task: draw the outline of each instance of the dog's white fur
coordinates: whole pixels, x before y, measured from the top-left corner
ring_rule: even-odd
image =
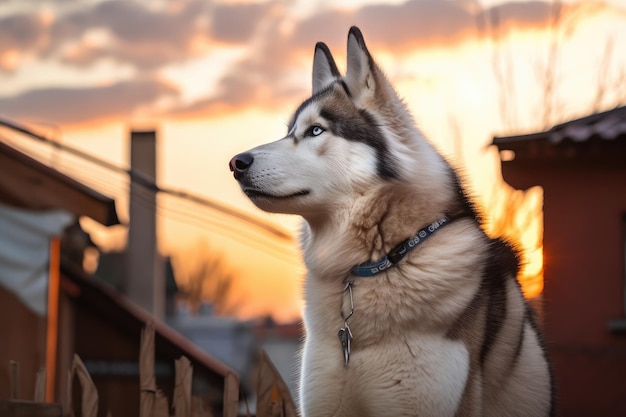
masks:
[[[345,366],[337,332],[343,325],[339,307],[345,302],[344,282],[353,266],[383,258],[394,246],[458,205],[458,180],[446,161],[422,136],[401,100],[371,57],[357,28],[352,28],[348,37],[348,63],[345,77],[340,77],[327,47],[317,44],[313,68],[313,95],[296,113],[287,138],[249,150],[246,164],[241,163],[239,177],[243,189],[258,206],[266,211],[300,214],[304,219],[301,243],[307,268],[304,319],[306,334],[303,350],[300,401],[304,417],[431,416],[547,416],[551,408],[551,375],[536,327],[526,317],[527,306],[513,275],[501,286],[507,313],[482,363],[480,357],[488,332],[489,298],[480,298],[492,246],[474,217],[461,217],[439,231],[392,268],[372,278],[354,278],[354,314],[349,323],[354,337],[349,365]],[[385,143],[384,153],[365,142],[340,137],[332,119],[322,115],[330,112],[358,116],[361,108],[373,117]],[[395,173],[389,178],[381,178],[381,156],[387,157]],[[230,169],[239,170],[235,156]]]

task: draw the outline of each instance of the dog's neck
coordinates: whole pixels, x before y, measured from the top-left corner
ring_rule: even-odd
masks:
[[[352,207],[352,211],[349,217],[350,221],[351,233],[360,240],[360,246],[370,250],[370,259],[375,259],[395,246],[401,241],[409,237],[421,227],[444,215],[443,206],[438,206],[435,201],[425,199],[418,193],[408,187],[399,185],[392,188],[386,187],[367,197],[356,201]]]
[[[384,256],[399,243],[412,236],[421,228],[441,218],[446,214],[440,207],[446,207],[431,200],[427,201],[406,186],[397,185],[398,189],[387,186],[383,187],[337,207],[322,218],[317,218],[313,221],[307,220],[308,226],[302,236],[302,246],[307,266],[310,272],[321,279],[329,278],[335,280],[337,276],[346,276],[353,266],[378,260]]]

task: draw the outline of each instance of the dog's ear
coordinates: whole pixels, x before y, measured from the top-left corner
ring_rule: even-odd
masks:
[[[337,67],[330,51],[326,44],[322,42],[318,42],[315,47],[312,78],[312,91],[314,95],[335,80],[341,77],[341,75]]]
[[[351,27],[348,35],[347,58],[347,71],[345,79],[347,85],[352,96],[359,99],[373,95],[376,89],[376,84],[377,78],[375,74],[377,68],[366,46],[362,33],[357,26]]]

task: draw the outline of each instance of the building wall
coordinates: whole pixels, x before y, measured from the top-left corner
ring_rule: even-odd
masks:
[[[626,212],[626,164],[605,164],[577,159],[570,162],[549,161],[529,163],[503,164],[504,179],[517,188],[540,185],[544,188],[544,327],[551,357],[553,361],[559,394],[559,415],[564,417],[603,416],[626,416],[626,333],[617,333],[609,330],[609,321],[625,319],[624,314],[624,242],[623,217]]]
[[[26,307],[13,293],[0,286],[0,398],[8,398],[10,393],[9,361],[13,360],[19,362],[20,370],[20,381],[19,385],[20,399],[32,400],[34,396],[36,375],[40,368],[45,367],[46,320],[44,316],[39,316]]]
[[[104,417],[109,409],[112,415],[118,417],[129,417],[139,415],[139,388],[138,379],[139,339],[133,340],[124,336],[121,323],[104,321],[87,309],[79,308],[80,312],[75,311],[75,351],[81,358],[85,364],[97,388],[99,396],[99,416]],[[124,376],[120,367],[129,368],[131,363],[136,365],[136,372],[127,371],[130,375]],[[167,393],[171,395],[171,390]]]

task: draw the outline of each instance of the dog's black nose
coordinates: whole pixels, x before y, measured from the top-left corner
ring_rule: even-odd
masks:
[[[235,156],[230,160],[229,165],[230,170],[234,173],[234,178],[239,180],[248,168],[250,167],[254,160],[253,154],[245,152],[247,153],[242,153]]]

